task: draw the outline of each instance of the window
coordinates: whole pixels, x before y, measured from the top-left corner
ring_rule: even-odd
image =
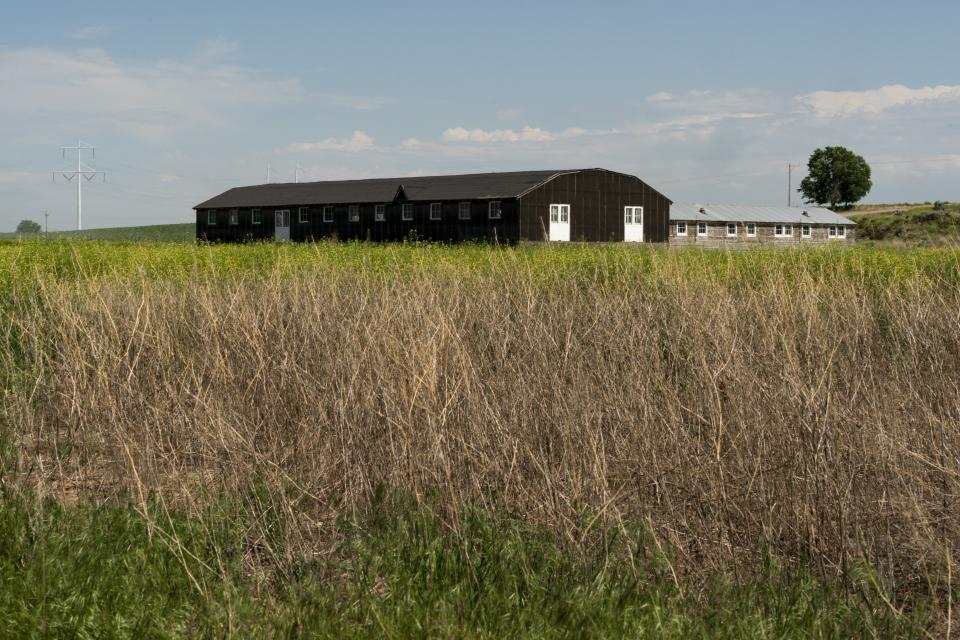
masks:
[[[380,222],[385,221],[386,217],[386,205],[382,204],[376,204],[375,207],[375,220]]]
[[[624,208],[624,219],[625,225],[642,225],[643,219],[643,207],[633,207],[629,206]]]
[[[471,202],[459,202],[459,220],[469,220],[471,217]]]
[[[502,214],[501,207],[501,201],[492,201],[488,203],[488,215],[489,219],[500,219]]]
[[[261,209],[257,208],[253,208],[251,212],[251,223],[254,225],[258,225],[262,224],[262,216]]]
[[[330,223],[334,222],[334,206],[323,206],[323,223]]]
[[[845,227],[841,226],[837,226],[837,237],[841,239],[845,238]]]
[[[792,237],[792,225],[777,224],[775,227],[775,237]]]
[[[239,213],[237,209],[232,209],[229,213],[229,225],[239,225]]]
[[[676,236],[687,236],[687,227],[686,222],[678,222],[676,226]]]
[[[697,222],[697,236],[707,236],[707,226],[706,222]]]
[[[747,223],[746,228],[746,233],[747,237],[756,237],[756,223]]]
[[[570,205],[566,204],[551,204],[549,209],[550,213],[550,221],[556,223],[568,223],[570,214]]]
[[[360,213],[359,209],[360,209],[359,205],[349,205],[348,211],[349,213],[349,222],[360,222]]]
[[[830,226],[828,230],[828,236],[831,238],[835,238],[837,234],[837,227],[835,226]]]
[[[207,210],[207,222],[208,226],[216,226],[216,210]]]
[[[442,203],[430,203],[430,220],[438,221],[442,219]]]
[[[402,204],[402,220],[407,221],[412,221],[414,212],[414,205],[409,203]]]
[[[808,224],[802,224],[801,227],[801,236],[804,238],[811,238],[811,226]]]
[[[737,234],[737,227],[736,223],[726,223],[727,237],[735,237]]]
[[[299,223],[309,223],[309,213],[307,207],[299,207],[298,212],[298,219]]]

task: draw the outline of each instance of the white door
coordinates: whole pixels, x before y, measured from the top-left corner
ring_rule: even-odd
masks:
[[[549,237],[550,241],[570,241],[570,205],[566,204],[550,204],[550,216]]]
[[[290,210],[275,210],[275,242],[285,242],[290,240]]]
[[[631,206],[624,207],[624,241],[629,242],[643,242],[643,207]]]

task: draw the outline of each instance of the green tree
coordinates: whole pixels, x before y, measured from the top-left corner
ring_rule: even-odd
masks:
[[[837,146],[821,148],[814,151],[808,162],[808,175],[801,182],[799,192],[803,195],[807,202],[819,204],[829,204],[831,208],[850,205],[862,199],[870,190],[872,186],[870,167],[862,156],[858,155],[846,148]]]
[[[34,221],[25,219],[20,222],[16,228],[16,233],[26,234],[31,233],[39,233],[42,229],[41,225]]]

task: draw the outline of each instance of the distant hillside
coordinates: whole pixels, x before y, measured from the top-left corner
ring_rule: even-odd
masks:
[[[917,209],[932,207],[932,203],[926,202],[924,203],[900,203],[878,204],[862,204],[854,205],[851,209],[844,211],[840,211],[845,215],[876,214],[893,213],[899,211],[911,211]]]
[[[58,231],[45,234],[31,234],[23,235],[24,238],[79,239],[127,241],[172,242],[193,242],[195,238],[195,223],[190,223],[92,229],[80,231]],[[15,233],[0,234],[0,238],[14,239],[22,236]]]
[[[858,238],[881,241],[899,241],[915,244],[936,245],[960,243],[960,203],[937,203],[933,205],[892,205],[887,210],[854,211],[846,215],[858,224]]]

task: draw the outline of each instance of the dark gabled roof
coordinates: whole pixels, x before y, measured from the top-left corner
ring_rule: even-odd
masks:
[[[511,198],[520,196],[559,175],[578,172],[584,170],[542,170],[438,176],[427,176],[299,183],[267,184],[234,188],[195,206],[194,208],[264,207],[306,204],[379,203],[392,202],[402,193],[407,200],[426,201]]]

